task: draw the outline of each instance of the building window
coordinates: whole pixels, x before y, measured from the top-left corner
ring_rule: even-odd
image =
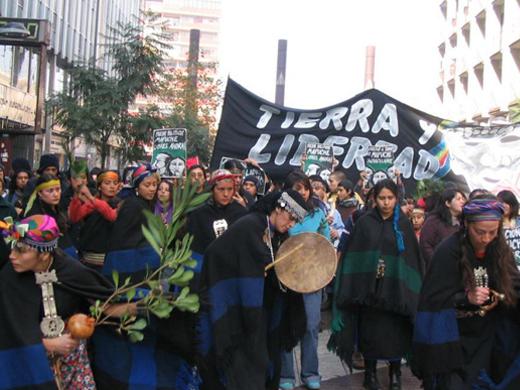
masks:
[[[514,60],[517,67],[520,72],[520,40],[517,40],[517,41],[510,45],[510,49],[512,56],[513,60]]]
[[[447,4],[446,0],[442,2],[440,6],[441,11],[444,18],[445,20],[447,17]]]
[[[469,23],[467,23],[462,27],[461,31],[464,38],[468,47],[470,46],[470,27]]]
[[[452,97],[455,97],[455,80],[453,79],[449,81],[448,81],[447,85]]]
[[[483,88],[483,82],[484,68],[483,63],[478,63],[474,68],[474,72],[477,79],[481,88]]]
[[[493,8],[496,15],[498,19],[501,26],[503,25],[504,17],[504,0],[495,0],[493,3]]]
[[[439,86],[438,88],[437,86],[437,93],[441,102],[443,102],[443,98],[444,90],[443,86]]]
[[[439,52],[442,58],[443,56],[444,58],[445,52],[445,43],[441,43],[438,47]]]
[[[454,48],[458,47],[457,46],[457,34],[455,33],[453,33],[450,37],[449,39],[451,47]]]
[[[502,52],[498,52],[491,56],[490,60],[494,70],[500,82],[502,79]]]
[[[477,24],[483,36],[485,37],[486,23],[486,15],[485,11],[481,11],[476,17]]]
[[[465,72],[461,74],[459,78],[464,91],[467,95],[468,91],[468,74],[469,73]]]

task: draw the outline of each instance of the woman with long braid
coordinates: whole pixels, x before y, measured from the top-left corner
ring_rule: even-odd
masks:
[[[335,305],[333,313],[332,334],[329,347],[351,366],[352,362],[351,357],[356,345],[365,358],[365,371],[364,388],[370,390],[377,390],[381,388],[376,373],[377,360],[385,360],[390,362],[390,390],[401,389],[400,371],[401,361],[411,348],[413,324],[422,282],[423,265],[420,257],[418,243],[409,220],[399,208],[397,186],[392,180],[386,179],[378,182],[374,187],[374,195],[376,206],[365,214],[357,221],[336,277],[335,294]]]

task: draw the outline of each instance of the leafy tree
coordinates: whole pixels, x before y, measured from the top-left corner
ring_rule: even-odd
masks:
[[[146,96],[158,92],[158,76],[163,70],[164,51],[168,46],[164,43],[166,36],[162,33],[144,34],[142,22],[136,25],[130,24],[120,25],[113,32],[113,36],[108,47],[108,53],[112,61],[110,71],[93,67],[79,65],[70,70],[71,79],[70,90],[56,94],[49,99],[48,106],[55,114],[55,121],[65,129],[66,137],[73,138],[81,136],[96,147],[101,157],[101,165],[105,168],[110,142],[121,138],[121,144],[126,144],[129,138],[140,138],[142,134],[132,134],[140,126],[132,126],[135,122],[127,110],[138,94]],[[146,15],[147,19],[152,20],[157,17]]]
[[[212,63],[208,64],[198,62],[193,67],[197,73],[195,85],[189,70],[181,68],[171,70],[165,74],[160,95],[162,100],[168,103],[171,108],[171,113],[164,118],[165,126],[172,127],[186,127],[188,131],[188,155],[196,155],[205,163],[209,162],[214,140],[209,136],[216,128],[216,111],[222,100],[222,82],[216,78],[216,64]]]

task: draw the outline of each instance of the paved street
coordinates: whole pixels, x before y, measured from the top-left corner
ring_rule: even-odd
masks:
[[[320,333],[319,346],[320,372],[322,376],[322,390],[363,390],[363,371],[356,371],[351,375],[347,366],[344,366],[338,357],[327,350],[326,345],[331,332],[327,329]],[[403,366],[402,371],[402,375],[403,390],[420,390],[420,382],[413,376],[408,368]],[[388,374],[386,362],[380,362],[380,366],[378,370],[378,376],[383,389],[388,389]],[[324,321],[328,326],[329,312],[323,312],[322,315]],[[298,364],[294,366],[300,368],[299,361],[299,351],[297,348],[295,355]],[[297,389],[306,389],[303,386]],[[298,370],[297,375],[300,375]]]

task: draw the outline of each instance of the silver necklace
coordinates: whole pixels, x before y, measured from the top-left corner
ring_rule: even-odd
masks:
[[[64,330],[65,326],[64,322],[57,312],[54,294],[53,283],[58,282],[55,270],[50,271],[40,272],[35,273],[36,283],[41,286],[44,312],[44,317],[40,324],[40,328],[44,336],[48,338],[55,338],[61,336]]]

